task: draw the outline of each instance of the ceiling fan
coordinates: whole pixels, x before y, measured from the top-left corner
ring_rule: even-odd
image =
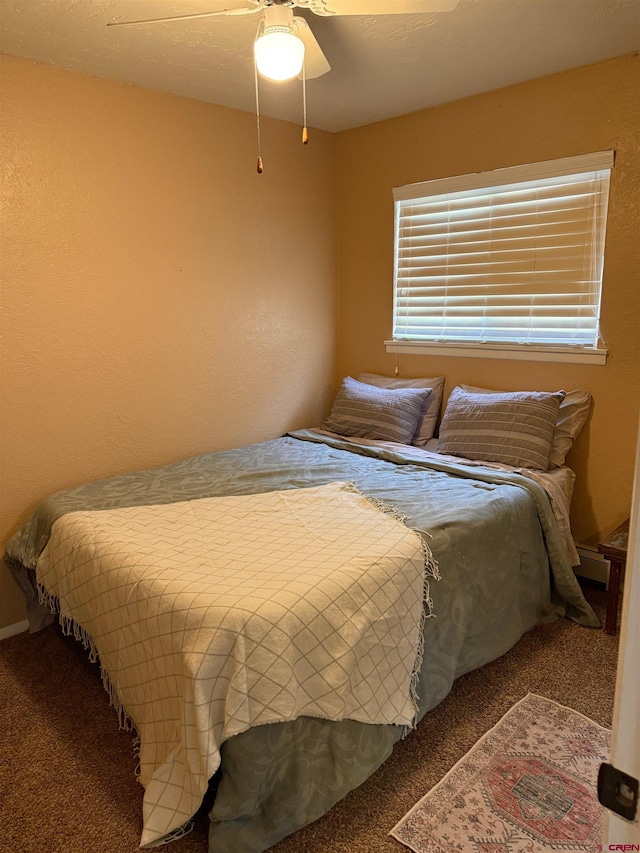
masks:
[[[271,79],[283,80],[301,76],[303,63],[306,80],[316,78],[330,71],[330,65],[304,17],[293,15],[293,8],[305,9],[319,16],[327,17],[347,15],[391,15],[451,11],[460,0],[230,0],[230,6],[222,10],[140,20],[108,22],[107,26],[118,26],[160,23],[218,16],[241,16],[262,13],[261,32],[255,42],[256,59],[259,73]]]
[[[304,93],[306,80],[319,77],[330,71],[330,65],[304,17],[293,14],[293,8],[299,8],[323,17],[348,15],[354,16],[396,15],[452,11],[460,0],[227,0],[229,7],[220,10],[149,19],[108,22],[107,26],[141,25],[217,17],[243,16],[262,13],[254,45],[256,88],[256,108],[258,123],[258,172],[262,172],[262,160],[260,154],[260,136],[258,82],[258,74],[272,80],[283,81],[297,77],[302,80]],[[304,122],[302,141],[306,144],[308,137],[306,123],[306,94],[304,94]]]

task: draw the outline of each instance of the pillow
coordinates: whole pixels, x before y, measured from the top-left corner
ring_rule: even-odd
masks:
[[[564,392],[517,392],[471,393],[458,386],[451,393],[440,428],[439,452],[475,460],[491,461],[518,467],[547,470],[560,403],[564,396]]]
[[[390,377],[369,373],[362,373],[357,377],[360,382],[383,388],[412,388],[431,389],[431,394],[426,400],[425,407],[412,441],[413,445],[423,446],[434,436],[441,405],[445,377],[406,379],[402,379],[395,377]]]
[[[431,393],[430,389],[392,389],[380,388],[357,381],[350,377],[345,377],[335,399],[331,413],[323,425],[323,429],[346,436],[393,441],[408,444],[414,435],[426,401]]]
[[[585,424],[591,410],[591,396],[588,391],[580,390],[568,391],[560,406],[559,415],[555,430],[549,462],[549,468],[557,468],[564,464],[566,456]]]
[[[549,469],[560,467],[564,464],[566,456],[585,424],[591,408],[591,394],[584,390],[568,391],[560,404],[558,420],[555,427],[549,462]],[[463,390],[476,393],[496,393],[490,390],[472,386],[460,385]]]

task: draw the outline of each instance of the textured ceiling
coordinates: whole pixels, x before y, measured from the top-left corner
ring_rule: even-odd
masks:
[[[338,17],[329,18],[298,11],[306,17],[333,70],[307,83],[308,125],[331,131],[348,129],[536,77],[638,51],[640,47],[640,0],[461,0],[454,11],[428,14]],[[225,0],[0,0],[0,50],[4,53],[107,78],[250,111],[255,108],[252,48],[259,16],[209,18],[141,26],[107,28],[108,21],[211,11],[236,4]],[[296,80],[284,83],[261,82],[261,112],[274,117],[299,122],[301,117],[301,83]]]

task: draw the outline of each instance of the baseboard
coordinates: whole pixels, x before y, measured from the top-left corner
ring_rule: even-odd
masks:
[[[585,545],[577,545],[577,550],[580,557],[580,565],[575,567],[575,571],[578,576],[606,584],[608,584],[610,561],[608,560],[593,547]]]
[[[27,619],[2,628],[0,628],[0,640],[6,639],[13,636],[28,630],[29,624]]]

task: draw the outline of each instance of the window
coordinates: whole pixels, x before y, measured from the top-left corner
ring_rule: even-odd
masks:
[[[395,247],[393,340],[385,342],[388,350],[546,360],[575,360],[603,364],[607,354],[600,341],[599,317],[609,182],[614,156],[612,150],[592,154],[409,185],[394,189],[395,213]]]

